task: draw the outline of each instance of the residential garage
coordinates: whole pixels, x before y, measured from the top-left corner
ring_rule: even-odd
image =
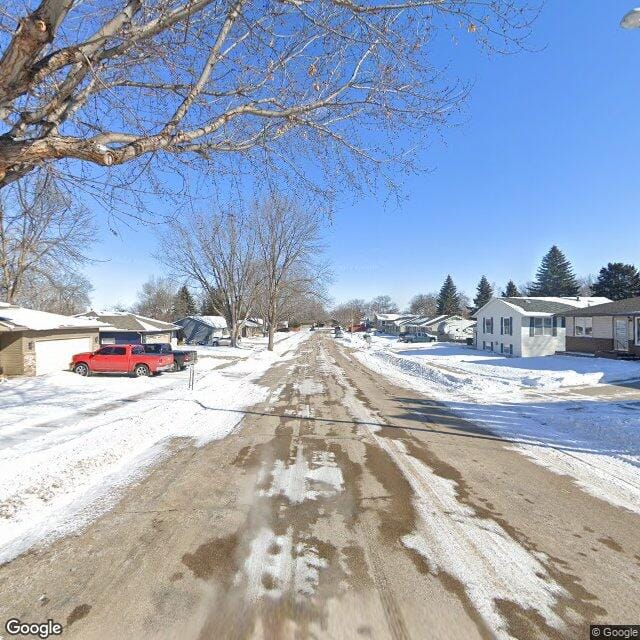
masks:
[[[67,369],[70,361],[70,356],[77,353],[85,352],[94,350],[94,339],[90,336],[76,338],[72,337],[59,336],[55,338],[37,338],[34,340],[35,352],[35,359],[36,375],[40,375],[53,372]]]
[[[67,370],[72,355],[79,352],[95,350],[99,345],[99,330],[104,324],[91,319],[71,317],[28,309],[0,302],[0,374],[8,376],[27,375],[40,375]]]

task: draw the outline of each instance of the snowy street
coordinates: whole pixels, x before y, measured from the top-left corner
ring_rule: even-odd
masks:
[[[637,364],[581,358],[509,359],[448,344],[404,345],[378,337],[370,348],[356,338],[335,340],[326,331],[283,336],[271,355],[257,343],[245,353],[229,349],[201,359],[194,391],[188,391],[184,373],[155,379],[83,378],[63,403],[50,390],[33,399],[41,408],[16,407],[35,391],[26,384],[1,390],[13,423],[2,426],[0,615],[58,620],[65,625],[64,638],[299,638],[577,638],[587,638],[589,623],[632,620],[640,597],[640,505]]]

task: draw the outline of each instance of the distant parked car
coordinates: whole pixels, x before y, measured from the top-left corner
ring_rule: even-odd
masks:
[[[173,349],[170,343],[156,343],[154,344],[146,344],[142,345],[146,353],[167,355],[172,354],[174,359],[174,370],[184,370],[188,365],[195,364],[198,358],[197,350]]]
[[[342,330],[341,329],[337,329],[334,333],[334,337],[336,338],[340,338],[344,337],[344,334]]]
[[[230,346],[231,342],[231,336],[216,336],[207,341],[203,341],[198,343],[198,345],[203,346],[212,346],[216,347],[221,346]],[[241,342],[241,337],[238,335],[237,342]]]
[[[137,344],[133,345],[126,345],[104,346],[94,352],[87,352],[74,355],[69,368],[80,375],[86,376],[96,373],[127,373],[136,377],[152,375],[160,372],[174,370],[174,358],[172,354],[153,354],[145,352],[144,345]]]
[[[408,343],[427,342],[434,342],[437,340],[437,336],[425,333],[404,333],[399,336],[399,341]]]

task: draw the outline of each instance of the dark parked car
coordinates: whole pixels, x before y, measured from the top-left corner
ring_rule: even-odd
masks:
[[[161,354],[168,355],[172,354],[174,358],[174,371],[183,370],[189,365],[196,363],[198,358],[196,350],[178,349],[173,349],[170,343],[149,343],[141,345],[144,349],[145,353],[154,354]]]

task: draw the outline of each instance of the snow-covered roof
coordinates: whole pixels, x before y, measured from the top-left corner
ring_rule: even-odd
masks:
[[[406,317],[402,314],[394,313],[375,313],[375,319],[383,321],[394,321],[402,317]]]
[[[247,318],[242,324],[246,327],[262,328],[264,325],[264,320],[260,318]],[[225,326],[226,328],[226,324],[225,322]]]
[[[0,302],[0,327],[9,331],[22,331],[27,330],[40,331],[76,328],[98,328],[107,326],[102,322],[84,317],[80,318],[35,310]]]
[[[609,302],[608,298],[580,296],[572,297],[510,297],[494,298],[485,305],[474,314],[475,318],[485,307],[498,303],[502,303],[506,305],[511,309],[525,316],[534,315],[538,316],[543,315],[549,316],[562,313],[575,308],[585,308]]]
[[[215,329],[223,329],[227,328],[227,323],[224,317],[220,316],[202,315],[193,315],[181,320],[190,319],[201,322]]]
[[[179,328],[177,325],[167,322],[128,312],[110,311],[97,311],[91,310],[75,317],[94,318],[108,325],[107,331],[111,328],[121,331],[144,332],[171,331]]]
[[[414,316],[406,317],[399,322],[404,326],[428,327],[433,325],[449,317],[445,313],[444,315],[434,316],[436,317],[422,316]]]
[[[589,316],[627,315],[640,314],[640,297],[633,297],[622,300],[604,303],[599,305],[595,305],[589,308]],[[561,314],[568,316],[575,316],[580,314],[580,310],[572,310]]]

